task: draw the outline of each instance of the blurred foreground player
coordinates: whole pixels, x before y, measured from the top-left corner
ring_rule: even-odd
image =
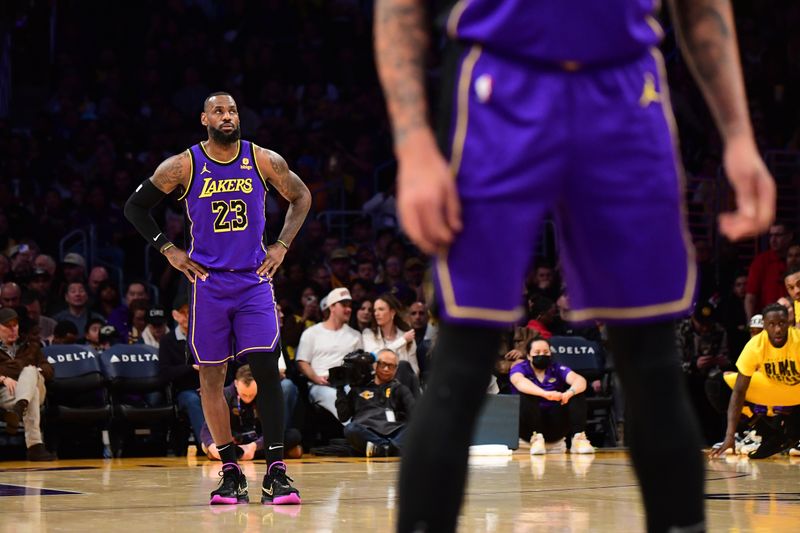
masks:
[[[173,267],[183,272],[191,283],[189,306],[190,311],[187,344],[199,366],[203,412],[223,463],[220,486],[211,493],[211,504],[234,504],[248,502],[247,481],[238,465],[223,388],[228,359],[246,355],[259,390],[257,399],[264,437],[267,472],[263,481],[261,502],[267,504],[301,503],[299,493],[290,483],[283,460],[283,400],[277,359],[280,355],[279,328],[271,280],[303,222],[310,206],[310,193],[297,175],[290,171],[284,159],[276,153],[240,139],[240,121],[235,100],[228,93],[213,93],[205,101],[200,121],[208,129],[208,139],[161,163],[152,177],[144,181],[130,197],[125,207],[125,214],[141,234],[167,258]],[[167,194],[179,188],[190,224],[188,253],[168,241],[149,213]],[[274,244],[264,247],[265,211],[269,182],[290,204],[280,236]]]
[[[678,365],[673,318],[687,314],[692,303],[697,273],[682,206],[683,187],[663,61],[656,47],[663,32],[652,16],[653,0],[557,2],[547,0],[457,1],[440,19],[450,39],[442,75],[438,141],[429,125],[424,73],[429,38],[425,4],[422,0],[378,0],[375,14],[376,60],[392,124],[398,165],[398,212],[406,233],[423,251],[436,256],[433,269],[442,322],[431,380],[411,425],[400,477],[399,531],[454,531],[465,482],[469,442],[489,378],[501,330],[521,318],[520,292],[542,218],[551,210],[559,226],[563,264],[572,309],[569,318],[576,322],[600,320],[608,324],[609,337],[630,410],[630,453],[640,482],[650,531],[701,531],[704,527],[702,445]],[[730,4],[723,0],[672,0],[672,6],[685,55],[713,113],[725,144],[724,163],[737,200],[738,211],[720,216],[721,231],[730,240],[755,235],[767,228],[774,215],[775,186],[757,151],[748,115]],[[660,254],[641,254],[656,242]]]

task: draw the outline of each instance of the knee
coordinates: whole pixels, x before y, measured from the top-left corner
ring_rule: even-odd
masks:
[[[201,366],[199,373],[201,389],[203,392],[221,390],[226,374],[226,365],[218,365],[214,366]]]
[[[298,389],[296,384],[294,384],[290,379],[284,378],[281,382],[281,387],[283,391],[284,395],[294,398],[298,395]]]

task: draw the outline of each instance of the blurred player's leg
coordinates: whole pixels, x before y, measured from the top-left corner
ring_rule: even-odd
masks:
[[[478,413],[485,396],[500,340],[500,330],[482,327],[449,325],[443,322],[433,357],[432,374],[425,393],[417,406],[408,431],[400,475],[400,506],[398,514],[398,531],[446,532],[455,530],[459,510],[462,502],[468,462],[468,451]]]
[[[634,326],[608,326],[610,345],[624,391],[628,408],[626,430],[631,456],[640,484],[647,516],[647,527],[649,532],[672,531],[704,531],[704,459],[701,451],[702,441],[680,367],[676,344],[674,322],[666,322]]]

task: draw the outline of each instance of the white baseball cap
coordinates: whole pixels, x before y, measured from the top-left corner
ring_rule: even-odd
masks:
[[[759,328],[763,329],[764,328],[763,317],[761,314],[756,314],[751,317],[749,325],[750,328]]]
[[[349,300],[353,300],[349,290],[344,287],[341,288],[333,289],[330,293],[321,300],[320,307],[323,311],[327,309],[334,304],[342,301]]]

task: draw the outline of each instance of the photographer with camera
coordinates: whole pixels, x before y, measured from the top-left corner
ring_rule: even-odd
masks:
[[[377,360],[373,379],[372,366],[373,356],[367,352],[359,351],[346,355],[343,366],[346,377],[344,381],[334,381],[337,388],[336,406],[340,422],[352,419],[343,431],[349,444],[361,455],[386,457],[400,455],[403,437],[409,416],[414,406],[415,400],[410,390],[394,378],[400,361],[397,354],[389,349],[382,349],[377,354]],[[349,392],[345,392],[345,380],[350,387]],[[334,379],[335,374],[333,371],[330,378]]]
[[[319,405],[336,417],[336,390],[328,384],[328,375],[331,368],[340,366],[346,354],[362,347],[361,335],[348,325],[352,312],[352,298],[347,288],[333,289],[322,301],[321,305],[325,318],[323,322],[306,329],[301,335],[296,355],[297,366],[301,373],[310,381],[309,396],[311,403]]]

